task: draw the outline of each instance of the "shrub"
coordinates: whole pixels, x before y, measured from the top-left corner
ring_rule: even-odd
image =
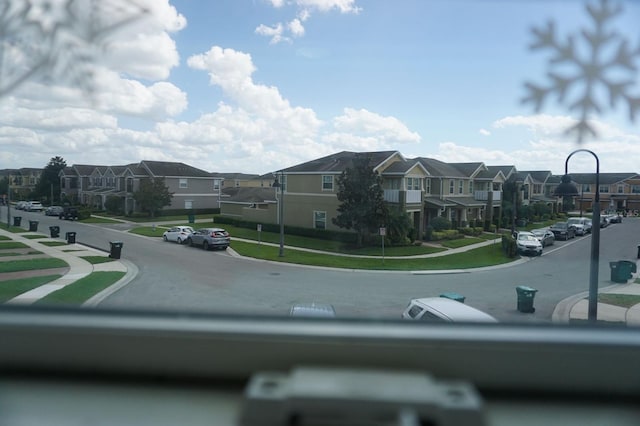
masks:
[[[512,258],[516,257],[517,253],[517,246],[515,238],[508,234],[503,234],[502,239],[502,243],[501,241],[503,251],[507,257]]]
[[[451,229],[452,224],[449,220],[443,217],[437,217],[432,219],[430,224],[436,232],[437,231],[442,231]]]
[[[432,226],[427,226],[425,233],[424,239],[427,241],[431,241],[433,238],[433,234],[434,230]]]

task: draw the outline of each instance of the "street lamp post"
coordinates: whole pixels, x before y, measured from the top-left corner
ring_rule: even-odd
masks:
[[[278,200],[278,213],[280,225],[280,230],[279,253],[279,257],[284,257],[284,219],[283,214],[284,210],[284,199],[283,194],[284,176],[283,171],[280,171],[280,179],[279,181],[277,175],[272,186],[276,188],[276,193],[279,187],[280,196]]]
[[[576,196],[580,195],[575,185],[571,183],[571,179],[568,173],[568,163],[570,158],[575,154],[579,152],[586,152],[592,155],[596,161],[596,177],[592,219],[592,235],[591,246],[590,269],[589,291],[588,304],[588,320],[594,323],[597,319],[598,278],[599,270],[600,229],[600,213],[599,180],[599,159],[595,153],[586,149],[581,149],[573,151],[569,154],[565,162],[565,174],[562,178],[561,184],[555,190],[554,195],[559,196]]]

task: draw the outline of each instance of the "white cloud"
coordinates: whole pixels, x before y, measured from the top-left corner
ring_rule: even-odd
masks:
[[[334,118],[334,126],[338,131],[356,134],[373,135],[381,142],[389,146],[400,144],[413,143],[417,143],[421,141],[420,135],[409,130],[401,121],[394,117],[384,116],[363,109],[357,110],[350,108],[345,108],[342,116]]]
[[[285,5],[289,5],[296,9],[295,16],[297,18],[289,20],[288,24],[284,27],[281,22],[271,26],[260,24],[255,30],[256,34],[272,38],[269,44],[276,44],[282,42],[291,42],[294,37],[302,37],[305,33],[305,29],[302,23],[308,20],[313,12],[324,13],[335,11],[342,14],[356,14],[360,13],[362,9],[356,5],[356,0],[291,0],[287,2],[283,0],[270,0],[271,5],[277,9],[282,9]]]
[[[483,128],[479,130],[479,133],[484,136],[490,136],[491,134],[491,132]]]

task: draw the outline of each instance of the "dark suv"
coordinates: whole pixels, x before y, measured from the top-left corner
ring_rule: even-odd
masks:
[[[63,210],[59,215],[59,219],[72,220],[77,220],[78,218],[78,212],[77,208],[68,206],[64,206]]]

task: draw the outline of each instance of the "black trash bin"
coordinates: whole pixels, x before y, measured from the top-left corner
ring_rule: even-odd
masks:
[[[516,286],[517,298],[517,307],[518,311],[526,313],[532,313],[536,311],[533,305],[535,294],[538,290],[527,286]]]
[[[464,303],[465,299],[465,297],[457,293],[451,292],[446,292],[448,293],[444,293],[440,294],[440,297],[445,298],[446,298],[457,301],[463,303]]]
[[[640,259],[640,245],[638,245],[637,248],[637,258]]]
[[[39,222],[37,221],[30,220],[29,223],[29,231],[32,232],[37,232],[38,228],[38,226]]]
[[[113,259],[120,259],[121,255],[121,251],[123,246],[123,242],[117,241],[111,241],[110,244],[110,253],[109,257]]]
[[[60,228],[59,226],[50,226],[49,229],[51,238],[59,238]]]
[[[22,217],[20,216],[14,216],[13,221],[13,226],[19,227],[20,225],[21,227],[21,221]]]
[[[76,232],[66,232],[66,239],[68,244],[75,244],[76,240]]]

